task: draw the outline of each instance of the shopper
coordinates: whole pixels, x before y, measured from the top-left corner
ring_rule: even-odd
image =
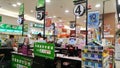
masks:
[[[16,46],[14,38],[14,35],[10,35],[9,37],[10,38],[6,40],[6,46],[8,47],[12,47]]]
[[[46,43],[46,39],[45,41],[41,34],[40,32],[37,36],[37,41],[35,42],[39,42]]]

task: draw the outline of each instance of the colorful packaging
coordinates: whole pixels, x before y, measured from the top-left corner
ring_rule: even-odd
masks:
[[[90,68],[95,68],[95,62],[91,62],[91,66],[93,67]]]
[[[95,62],[95,68],[98,68],[98,62]]]
[[[91,54],[91,59],[95,59],[95,55],[93,54]]]
[[[86,62],[83,64],[88,65],[88,61],[84,61]]]
[[[98,63],[98,68],[102,68],[102,63]]]

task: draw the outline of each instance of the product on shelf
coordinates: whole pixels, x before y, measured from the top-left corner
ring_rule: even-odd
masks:
[[[108,62],[109,58],[109,52],[102,46],[101,45],[94,42],[90,43],[84,47],[83,51],[82,56],[84,60],[84,67],[87,68],[109,68],[109,60]]]

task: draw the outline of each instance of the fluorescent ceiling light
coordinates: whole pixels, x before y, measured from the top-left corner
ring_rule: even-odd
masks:
[[[19,13],[6,10],[7,9],[0,8],[0,14],[3,15],[11,17],[18,18]],[[37,20],[35,17],[28,16],[30,15],[25,15],[25,20],[26,20],[39,23],[43,23],[43,19],[42,21]],[[17,20],[17,19],[16,18],[16,20]]]
[[[16,4],[20,6],[22,4],[20,2],[16,2],[18,3]]]
[[[118,0],[118,5],[120,5],[120,0]]]
[[[59,22],[62,22],[62,20],[59,20]]]
[[[16,4],[12,4],[13,7],[17,7],[17,5]]]
[[[119,16],[120,18],[120,14],[119,12]]]
[[[3,15],[11,17],[16,18],[17,21],[18,15],[20,13],[10,11],[2,8],[0,8],[0,14]],[[25,20],[31,21],[32,22],[41,23],[45,22],[43,20],[41,21],[38,20],[34,17],[28,16],[30,15],[25,15]],[[70,29],[70,27],[66,25],[65,26],[66,29]],[[62,23],[62,20],[58,20],[61,21]]]
[[[53,18],[56,18],[56,16],[53,16]]]
[[[66,13],[69,13],[69,10],[65,10]]]
[[[30,12],[33,13],[35,11],[31,10]]]
[[[77,20],[78,19],[81,17],[77,16]]]
[[[46,0],[47,3],[48,1],[48,3],[52,1],[50,0]]]
[[[98,8],[102,5],[99,4],[96,4],[95,7]]]

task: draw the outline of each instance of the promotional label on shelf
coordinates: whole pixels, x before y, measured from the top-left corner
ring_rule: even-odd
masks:
[[[29,58],[22,56],[13,54],[12,57],[12,68],[31,68],[32,62],[33,60],[30,58]]]
[[[55,55],[55,51],[54,47],[55,45],[51,43],[45,43],[35,42],[34,45],[34,55],[37,56],[51,59],[54,59]]]
[[[98,11],[94,11],[96,12],[89,12],[88,15],[88,27],[91,28],[98,28],[99,26],[99,15],[100,15]]]
[[[84,12],[85,14],[85,9],[83,5],[81,4],[77,4],[74,9],[74,15],[79,16],[83,16]]]

